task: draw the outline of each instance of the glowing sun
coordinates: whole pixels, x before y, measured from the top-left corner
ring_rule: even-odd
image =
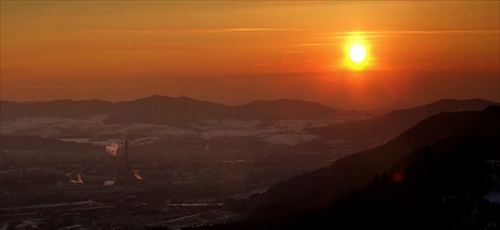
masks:
[[[357,63],[363,62],[362,61],[365,59],[366,53],[365,47],[360,44],[355,44],[351,46],[349,50],[349,53],[351,60]]]

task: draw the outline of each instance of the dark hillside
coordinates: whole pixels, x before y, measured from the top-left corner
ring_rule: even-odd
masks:
[[[354,143],[358,146],[362,145],[362,149],[367,149],[381,145],[417,124],[419,121],[442,112],[475,111],[481,110],[496,103],[480,99],[460,100],[455,100],[445,99],[432,103],[412,108],[406,109],[396,110],[383,115],[359,121],[352,121],[335,125],[307,129],[306,131],[320,137],[318,143],[328,143],[342,140],[346,144]]]
[[[327,168],[299,176],[278,184],[261,197],[261,201],[274,195],[276,202],[261,207],[246,221],[231,224],[200,228],[205,229],[361,229],[369,228],[390,229],[496,229],[500,224],[500,203],[490,203],[485,197],[491,193],[500,195],[500,140],[500,107],[492,106],[480,112],[443,113],[425,120],[384,146],[347,157]]]
[[[469,112],[443,113],[424,120],[417,125],[386,144],[370,150],[350,155],[339,160],[330,166],[310,173],[298,176],[277,184],[271,188],[257,200],[260,207],[267,204],[288,202],[305,199],[307,204],[313,205],[335,198],[369,182],[377,175],[385,172],[398,162],[412,153],[412,151],[422,146],[429,145],[443,138],[454,136],[474,135],[478,133],[485,134],[498,131],[500,126],[500,107],[493,106],[479,112]]]

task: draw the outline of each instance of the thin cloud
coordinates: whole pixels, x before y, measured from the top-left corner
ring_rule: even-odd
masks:
[[[350,38],[354,37],[358,37],[366,39],[371,38],[384,37],[402,35],[422,35],[445,34],[499,34],[500,30],[407,30],[405,31],[351,31],[331,32],[321,35],[321,40],[342,39]],[[328,46],[332,44],[331,42],[310,42],[306,43],[301,43],[297,45],[304,46]]]
[[[302,43],[298,45],[305,46],[322,46],[331,45],[331,43]]]
[[[91,31],[97,33],[101,32],[118,33],[220,33],[243,32],[262,32],[285,31],[304,31],[302,30],[291,29],[279,28],[256,28],[248,27],[250,28],[243,27],[239,28],[218,28],[196,29],[174,29],[152,30],[113,30],[95,31]]]
[[[372,35],[377,36],[377,35],[381,36],[388,35],[411,34],[486,34],[490,33],[494,34],[496,33],[500,33],[500,30],[408,30],[404,31],[353,31],[335,32],[330,34],[339,36],[360,35]]]
[[[358,37],[366,39],[371,38],[375,38],[392,36],[405,35],[424,35],[447,34],[499,34],[500,30],[407,30],[405,31],[352,31],[332,32],[322,35],[322,39],[330,40],[331,39],[343,39],[355,37]],[[298,44],[301,46],[326,46],[331,45],[331,43],[325,42],[314,42],[310,43],[304,43]]]
[[[256,27],[235,27],[233,28],[208,28],[204,29],[200,28],[189,28],[183,29],[179,28],[144,30],[141,29],[133,30],[128,29],[124,30],[94,30],[72,31],[47,32],[37,33],[35,34],[74,34],[97,33],[139,33],[160,34],[183,33],[229,33],[252,32],[305,32],[307,33],[320,32],[318,31],[302,29],[278,28]],[[352,31],[330,32],[329,35],[337,38],[341,38],[351,36],[384,36],[410,34],[461,34],[500,33],[500,30],[425,30],[408,30],[406,31]],[[324,45],[326,44],[305,43],[301,45]],[[30,33],[19,33],[14,35],[32,34]]]
[[[166,29],[144,30],[139,29],[135,30],[128,30],[130,29],[122,30],[94,30],[72,31],[47,32],[37,33],[34,34],[75,34],[98,33],[141,33],[158,34],[181,33],[228,33],[251,32],[265,32],[294,31],[306,31],[298,29],[276,28],[254,27],[236,27],[234,28],[209,28],[203,29],[195,28],[181,29],[177,28],[173,29]],[[31,33],[18,33],[14,35],[33,34]]]

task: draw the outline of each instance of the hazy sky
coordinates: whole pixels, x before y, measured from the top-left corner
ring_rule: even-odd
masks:
[[[500,3],[496,1],[483,2],[447,1],[328,2],[305,2],[181,1],[105,1],[5,1],[1,0],[1,99],[17,101],[49,100],[67,98],[79,100],[97,98],[114,101],[135,99],[152,95],[185,96],[228,104],[243,104],[253,100],[289,98],[313,101],[340,108],[398,108],[431,102],[443,98],[481,98],[498,101],[500,90]],[[367,51],[366,59],[357,68],[349,58],[349,46],[355,43],[362,44]]]

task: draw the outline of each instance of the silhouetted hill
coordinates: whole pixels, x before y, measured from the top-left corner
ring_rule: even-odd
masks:
[[[346,194],[356,188],[365,185],[377,176],[386,172],[398,163],[405,159],[416,149],[422,146],[430,145],[444,138],[462,136],[486,136],[497,135],[500,131],[500,107],[492,106],[482,111],[467,111],[452,113],[443,113],[426,119],[391,141],[377,148],[350,155],[339,160],[330,166],[316,171],[298,176],[277,184],[270,188],[267,192],[256,198],[254,200],[260,208],[258,212],[267,215],[271,213],[265,210],[273,210],[273,216],[277,210],[289,211],[295,208],[300,209],[321,204]]]
[[[477,112],[469,112],[442,113],[426,119],[388,143],[375,149],[351,155],[338,161],[331,166],[314,172],[298,176],[274,186],[261,196],[254,196],[253,201],[262,204],[247,220],[234,223],[195,227],[185,227],[184,230],[195,229],[275,229],[442,229],[496,229],[500,224],[500,204],[491,202],[484,198],[488,195],[500,196],[500,106],[491,106],[484,110]]]
[[[228,106],[210,102],[200,101],[185,97],[177,98],[155,96],[148,98],[142,99],[130,102],[121,102],[116,105],[119,111],[123,111],[123,107],[128,107],[128,115],[118,115],[112,116],[106,120],[106,122],[115,123],[127,123],[135,122],[165,124],[173,125],[174,123],[193,122],[210,119],[238,119],[247,120],[254,119],[269,120],[292,119],[307,119],[330,118],[340,115],[339,111],[317,103],[294,100],[258,101],[239,106]]]
[[[305,129],[306,131],[320,137],[317,142],[312,144],[338,143],[349,144],[356,143],[362,149],[366,149],[380,145],[395,137],[399,134],[405,131],[427,117],[443,112],[470,111],[474,111],[481,110],[496,103],[482,99],[456,100],[445,99],[425,105],[407,109],[396,110],[383,115],[359,121],[351,121],[339,124],[322,127]]]
[[[488,197],[500,195],[500,131],[498,125],[495,132],[486,131],[480,135],[470,135],[449,137],[417,149],[413,151],[408,157],[411,161],[398,162],[397,166],[376,177],[365,187],[357,191],[353,191],[338,199],[333,200],[315,208],[266,217],[254,216],[240,222],[193,228],[187,227],[182,229],[230,229],[234,230],[253,229],[404,229],[496,229],[500,224],[500,203],[490,201]],[[288,207],[278,205],[268,208],[267,212],[284,213],[280,209]]]
[[[185,115],[201,113],[213,114],[214,113],[222,113],[230,107],[228,106],[212,102],[196,100],[188,97],[182,97],[174,98],[166,96],[159,96],[157,95],[132,101],[124,101],[115,103],[110,109],[109,113],[137,114],[143,114],[166,113],[170,112],[173,113],[177,113]]]
[[[103,114],[110,116],[104,121],[107,123],[134,123],[175,124],[180,125],[189,122],[195,122],[210,119],[260,119],[264,120],[269,119],[275,120],[284,119],[309,119],[328,118],[340,115],[340,111],[317,103],[295,100],[259,101],[252,102],[248,104],[237,106],[229,106],[217,103],[192,99],[187,97],[181,97],[175,98],[158,95],[131,101],[123,101],[115,103],[105,101],[97,100],[82,101],[60,100],[45,102],[20,103],[5,101],[1,101],[1,117],[3,121],[23,117],[49,116],[64,117],[73,117],[78,118],[94,116]]]
[[[186,97],[173,98],[165,96],[152,96],[150,97],[144,98],[132,101],[117,102],[112,106],[108,108],[105,114],[111,114],[108,118],[105,119],[105,123],[118,124],[141,123],[164,124],[177,127],[188,128],[185,123],[194,122],[207,119],[215,119],[227,114],[231,107],[226,105],[210,102],[197,100]]]

